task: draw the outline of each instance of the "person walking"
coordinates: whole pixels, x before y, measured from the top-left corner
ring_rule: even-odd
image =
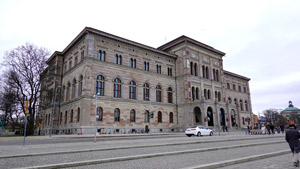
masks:
[[[270,125],[271,124],[267,123],[266,128],[268,132],[269,136],[271,134],[270,129]]]
[[[284,135],[284,124],[281,124],[280,127],[282,135],[283,133]]]
[[[273,124],[271,122],[270,129],[272,134],[275,134],[274,129],[275,128]]]
[[[286,132],[285,138],[288,143],[291,150],[293,154],[293,160],[294,166],[298,167],[299,166],[299,162],[298,157],[299,159],[300,144],[299,137],[300,139],[300,134],[298,130],[296,130],[296,126],[294,124],[290,124],[292,125],[289,125],[289,129]]]

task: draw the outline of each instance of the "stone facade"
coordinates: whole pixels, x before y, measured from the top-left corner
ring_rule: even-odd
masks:
[[[51,118],[53,107],[53,99],[56,95],[56,104],[54,113],[53,128],[54,133],[87,134],[94,132],[95,121],[100,134],[105,133],[121,133],[144,132],[147,127],[152,132],[165,132],[182,131],[187,127],[194,125],[204,125],[214,129],[220,125],[246,127],[245,119],[251,119],[252,111],[249,84],[250,79],[227,71],[223,70],[222,57],[226,54],[209,46],[185,36],[180,37],[156,49],[151,47],[91,28],[87,27],[61,52],[54,52],[47,62],[49,66],[41,75],[42,80],[39,116],[43,121],[42,132],[47,135],[51,126]],[[100,117],[95,120],[96,107]],[[148,117],[153,112],[153,118]],[[98,94],[96,98],[96,87]],[[54,95],[56,88],[58,92]]]

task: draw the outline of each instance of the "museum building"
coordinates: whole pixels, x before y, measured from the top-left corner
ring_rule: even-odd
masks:
[[[131,133],[156,132],[174,132],[183,131],[188,127],[196,125],[203,125],[209,128],[216,129],[221,126],[244,128],[252,121],[252,110],[249,83],[250,79],[223,69],[223,59],[225,53],[198,41],[185,36],[181,36],[157,48],[151,47],[86,26],[62,52],[55,51],[47,61],[48,66],[41,75],[41,91],[38,116],[42,121],[41,132],[48,135],[51,127],[51,117],[53,113],[53,132],[57,134],[90,134],[95,132],[95,123],[99,134]]]

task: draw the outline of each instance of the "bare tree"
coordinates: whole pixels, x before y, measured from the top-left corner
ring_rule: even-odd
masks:
[[[17,94],[16,100],[17,100],[24,116],[25,110],[25,104],[26,100],[29,100],[28,115],[28,135],[32,135],[34,131],[35,126],[35,121],[38,105],[40,86],[40,74],[43,72],[47,65],[46,64],[47,56],[49,55],[49,51],[45,48],[39,47],[33,44],[27,43],[24,45],[16,48],[10,51],[6,52],[5,57],[4,65],[5,65],[7,69],[4,74],[8,82],[8,84]]]

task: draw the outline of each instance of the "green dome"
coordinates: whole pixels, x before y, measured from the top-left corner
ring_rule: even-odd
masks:
[[[288,107],[282,111],[296,111],[300,110],[299,108],[295,107]]]

